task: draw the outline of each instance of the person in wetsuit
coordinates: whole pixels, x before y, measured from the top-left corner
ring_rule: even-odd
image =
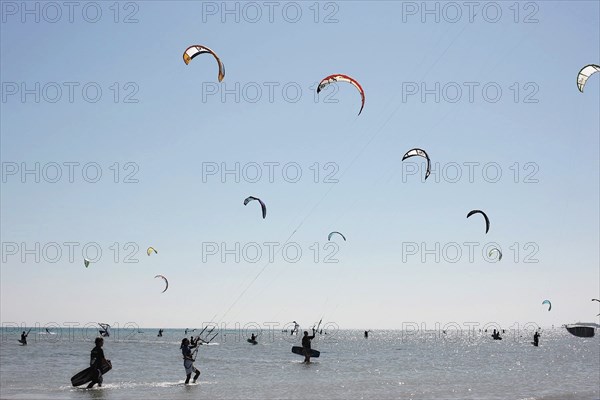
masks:
[[[186,373],[186,379],[185,384],[189,384],[189,381],[191,377],[192,372],[195,372],[195,375],[193,379],[194,384],[198,378],[200,374],[200,370],[196,369],[194,365],[195,358],[193,358],[191,348],[196,347],[195,345],[190,347],[190,342],[187,338],[183,338],[180,349],[181,348],[184,361],[184,366]]]
[[[313,330],[313,335],[309,336],[307,331],[304,331],[304,335],[302,339],[302,346],[305,357],[304,363],[310,363],[311,354],[312,354],[311,344],[311,340],[315,338],[315,330],[313,327],[312,332]]]
[[[104,353],[102,348],[104,341],[102,337],[97,337],[95,340],[95,346],[92,350],[90,354],[90,365],[93,369],[93,377],[90,383],[86,388],[91,388],[97,383],[100,388],[102,386],[103,378],[101,368],[103,364],[108,361],[105,358]]]
[[[163,329],[159,329],[159,331],[157,337],[162,337]]]
[[[254,342],[256,342],[256,336],[253,332],[250,339]]]
[[[539,339],[540,335],[538,331],[537,330],[534,334],[533,341],[534,346],[536,346],[536,348],[539,344]]]
[[[368,339],[369,331],[364,331],[364,338],[367,339]]]
[[[20,341],[22,345],[27,345],[27,341],[26,339],[28,335],[24,330],[21,335],[21,339]]]

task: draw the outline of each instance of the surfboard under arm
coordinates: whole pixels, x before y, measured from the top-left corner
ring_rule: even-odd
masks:
[[[298,346],[294,346],[293,348],[292,346],[292,353],[297,354],[302,356],[306,355],[304,354],[304,350],[302,347]],[[311,357],[318,358],[319,358],[320,354],[320,352],[316,350],[312,349],[311,350]]]
[[[71,378],[71,382],[74,387],[79,386],[87,383],[92,381],[94,377],[94,370],[92,367],[88,367],[75,375]],[[101,368],[102,376],[108,372],[112,369],[112,365],[110,360],[106,360],[106,362],[102,364]]]

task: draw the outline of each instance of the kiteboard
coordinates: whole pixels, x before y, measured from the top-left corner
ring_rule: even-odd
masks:
[[[75,375],[71,378],[71,382],[74,387],[79,386],[88,383],[92,381],[95,375],[95,373],[92,367],[88,367]],[[102,364],[101,368],[102,376],[108,372],[112,369],[112,365],[110,360],[106,360],[106,362]]]
[[[304,351],[303,347],[298,346],[294,346],[293,348],[292,346],[292,353],[304,356]],[[320,352],[316,350],[312,349],[311,352],[311,357],[317,358],[320,356]]]
[[[18,342],[22,344],[23,345],[27,344],[26,343],[26,342],[19,339]]]
[[[532,342],[530,343],[536,347],[538,347],[538,343]]]
[[[259,343],[255,340],[249,339],[248,340],[247,338],[247,342],[252,344],[255,345]]]

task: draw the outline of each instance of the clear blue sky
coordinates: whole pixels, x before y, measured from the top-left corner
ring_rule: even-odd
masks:
[[[267,6],[261,6],[262,17],[252,24],[255,11],[239,3],[240,23],[233,14],[221,15],[222,2],[121,2],[117,24],[112,3],[102,3],[99,22],[88,23],[76,7],[71,24],[66,6],[60,15],[40,2],[40,23],[14,2],[2,2],[1,49],[1,156],[5,173],[13,164],[51,168],[52,162],[99,163],[103,176],[97,184],[84,181],[79,166],[70,184],[65,165],[58,183],[6,175],[1,192],[3,259],[0,275],[2,322],[133,321],[142,326],[187,327],[217,317],[229,322],[299,321],[307,326],[321,317],[347,328],[400,328],[404,322],[496,321],[504,325],[533,321],[545,326],[594,319],[600,310],[589,299],[600,296],[599,247],[599,143],[600,76],[591,77],[583,94],[576,89],[576,74],[583,65],[600,62],[600,2],[586,1],[520,3],[518,16],[513,2],[500,2],[501,18],[493,24],[497,9],[478,7],[471,23],[465,6],[459,18],[447,3],[439,3],[440,21],[420,10],[422,3],[357,1],[319,4],[316,24],[314,2],[298,3],[303,15],[296,24],[293,3],[278,3],[270,23]],[[266,254],[258,264],[210,256],[203,263],[203,243],[283,243],[290,237],[304,252],[297,264],[278,257],[250,284],[267,262]],[[300,164],[303,176],[297,184],[285,181],[279,168],[272,183],[264,176],[258,183],[202,176],[203,162],[234,164],[275,162]],[[501,263],[483,261],[480,247],[471,263],[465,246],[457,263],[402,254],[407,242],[434,248],[435,243],[497,242],[505,253]],[[102,258],[85,269],[79,246],[71,263],[65,245],[58,261],[8,254],[8,242],[42,247],[52,242],[100,243]],[[225,88],[262,86],[262,97],[254,103],[252,90],[235,103],[234,96],[206,95],[207,88],[218,88],[216,62],[206,54],[185,65],[181,53],[192,43],[210,46],[226,64]],[[334,72],[356,77],[365,90],[367,104],[359,117],[360,99],[353,86],[340,84],[333,103],[324,103],[325,90],[315,103],[314,84]],[[437,169],[424,184],[419,175],[403,176],[402,154],[414,147],[426,149]],[[348,240],[339,242],[338,263],[323,263],[328,232],[341,231]],[[336,164],[338,183],[314,183],[312,165]],[[136,183],[114,183],[111,165],[118,163],[123,181],[127,161],[137,164]],[[448,90],[438,103],[433,96],[406,95],[407,86],[434,88],[437,82]],[[497,162],[503,174],[496,184],[482,178],[481,165]],[[103,92],[97,103],[84,100],[80,88],[93,81]],[[21,102],[21,82],[34,89],[36,81],[46,88],[38,104],[31,93]],[[440,177],[439,171],[461,164],[463,176],[456,184]],[[268,206],[267,219],[261,220],[258,204],[242,205],[249,194],[262,198]],[[303,89],[298,102],[287,101],[280,88],[286,85]],[[481,216],[465,217],[472,208],[487,211],[492,225],[486,236]],[[127,242],[138,244],[137,263],[124,263]],[[164,294],[156,273],[166,275],[171,285]],[[471,184],[465,163],[479,163]],[[72,103],[64,82],[77,82]],[[310,245],[321,247],[320,260],[315,264]],[[110,247],[115,241],[122,248],[116,261]],[[62,87],[62,97],[52,104],[56,91],[53,81]],[[535,247],[537,264],[523,260]],[[526,173],[534,171],[537,182],[524,183]],[[503,91],[497,102],[491,102],[495,86]],[[271,103],[265,83],[276,85]],[[123,102],[136,89],[137,104]],[[154,246],[159,254],[146,257],[146,246]],[[487,101],[481,92],[485,84],[492,85]],[[551,313],[541,304],[544,298],[553,301]],[[520,167],[519,183],[514,183],[514,163]],[[469,101],[467,84],[475,86],[473,102]],[[456,86],[462,87],[462,96],[454,103]],[[95,9],[86,9],[88,20],[95,18]],[[127,14],[138,23],[122,23]],[[509,248],[515,244],[521,249],[518,256]],[[121,89],[115,104],[115,81]],[[323,23],[327,15],[338,22]]]

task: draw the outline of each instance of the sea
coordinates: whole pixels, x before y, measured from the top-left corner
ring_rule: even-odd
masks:
[[[184,385],[185,373],[180,347],[182,338],[197,334],[199,330],[185,335],[184,329],[165,329],[161,338],[157,336],[158,328],[141,328],[137,330],[113,330],[104,343],[105,357],[111,360],[113,369],[104,375],[104,386],[91,389],[71,387],[70,377],[87,367],[97,329],[55,329],[49,334],[36,327],[30,331],[27,347],[18,344],[21,328],[2,329],[0,338],[0,399],[11,399],[252,399],[521,399],[535,400],[600,399],[600,337],[580,338],[571,335],[564,328],[542,329],[539,347],[532,346],[532,336],[505,331],[502,340],[492,340],[490,332],[468,331],[423,331],[373,330],[366,339],[363,331],[343,330],[316,335],[312,348],[321,351],[320,357],[312,359],[310,364],[303,363],[303,357],[292,353],[291,347],[300,345],[301,337],[285,332],[261,332],[256,346],[247,342],[247,332],[215,330],[210,336],[217,335],[211,343],[200,347],[195,365],[202,371],[198,384]]]

